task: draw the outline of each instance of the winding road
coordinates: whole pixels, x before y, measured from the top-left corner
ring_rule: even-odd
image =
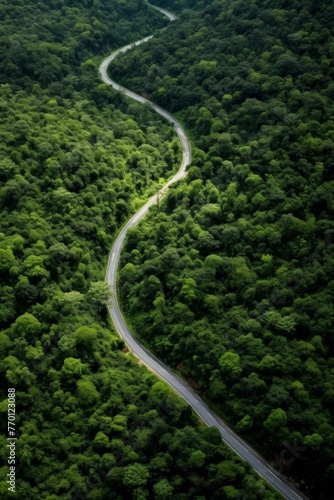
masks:
[[[207,425],[216,427],[219,431],[223,440],[265,480],[288,500],[307,500],[307,498],[289,483],[262,458],[259,454],[236,434],[204,403],[197,393],[152,354],[134,337],[123,319],[117,298],[117,271],[121,252],[127,231],[138,223],[145,215],[151,206],[155,204],[166,191],[171,184],[185,177],[186,173],[186,167],[191,163],[191,149],[188,137],[180,123],[167,111],[143,97],[121,86],[109,78],[107,74],[108,65],[121,53],[150,40],[153,36],[149,36],[119,49],[104,60],[99,69],[100,76],[104,82],[120,92],[139,102],[150,106],[167,120],[172,123],[181,143],[183,151],[183,158],[177,174],[131,218],[126,224],[117,237],[110,253],[106,273],[106,280],[110,287],[113,294],[112,303],[108,309],[116,330],[123,339],[131,352],[154,373],[169,384],[183,399],[187,401],[198,415]],[[165,15],[172,21],[176,19],[175,15],[163,9],[149,5]]]

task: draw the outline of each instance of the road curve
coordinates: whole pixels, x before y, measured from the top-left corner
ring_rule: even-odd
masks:
[[[202,400],[197,393],[145,348],[132,334],[125,322],[118,304],[117,293],[117,271],[121,252],[127,231],[138,224],[148,211],[151,205],[155,205],[171,184],[186,176],[186,167],[191,163],[191,149],[188,137],[180,123],[167,111],[145,98],[118,84],[107,76],[107,66],[120,54],[151,39],[151,35],[140,40],[119,49],[104,60],[100,66],[99,73],[103,81],[117,90],[137,101],[150,106],[157,112],[173,124],[182,146],[183,152],[183,158],[179,169],[172,179],[168,181],[158,194],[152,197],[125,225],[115,241],[110,253],[106,273],[106,280],[112,291],[112,304],[108,308],[111,317],[116,329],[132,353],[152,371],[170,385],[183,399],[187,401],[198,415],[207,425],[217,427],[223,440],[265,480],[288,500],[307,500],[307,498],[289,483],[277,472],[251,447],[234,433]],[[150,6],[166,15],[172,22],[177,17],[163,9],[154,6]]]

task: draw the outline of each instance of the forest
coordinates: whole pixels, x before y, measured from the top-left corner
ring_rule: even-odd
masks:
[[[178,23],[147,44],[118,59],[112,69],[113,78],[137,92],[145,92],[151,99],[175,114],[187,128],[193,142],[193,161],[185,180],[170,189],[166,197],[137,228],[131,230],[123,252],[120,285],[123,311],[137,336],[195,388],[223,417],[228,423],[311,498],[326,499],[334,480],[334,369],[333,344],[334,245],[333,200],[334,104],[333,59],[334,53],[333,2],[324,2],[216,0],[201,2],[191,1],[160,1],[159,5],[180,10]]]
[[[110,323],[106,307],[111,295],[104,276],[109,251],[118,230],[129,216],[179,167],[180,148],[173,129],[149,109],[130,102],[101,82],[98,76],[99,64],[113,49],[159,30],[167,25],[167,21],[141,1],[3,0],[0,6],[0,210],[0,312],[1,440],[0,495],[2,499],[17,497],[23,500],[118,499],[213,499],[274,500],[281,498],[222,442],[218,431],[201,424],[190,408],[163,383],[131,357]],[[8,464],[7,434],[8,394],[14,389],[16,402],[16,494],[8,491]]]

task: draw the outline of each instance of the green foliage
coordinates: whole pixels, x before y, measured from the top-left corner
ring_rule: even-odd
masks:
[[[139,487],[141,486],[145,486],[149,477],[149,473],[146,466],[142,464],[138,463],[133,463],[124,468],[124,472],[123,483],[126,487],[133,488]]]
[[[219,365],[223,374],[224,374],[228,377],[236,378],[240,376],[242,369],[240,365],[240,356],[236,353],[229,352],[225,352],[220,358],[219,361]]]
[[[333,54],[333,4],[303,1],[303,8],[296,2],[270,2],[220,1],[161,0],[159,4],[183,10],[174,30],[167,30],[144,48],[140,47],[115,62],[112,75],[132,90],[145,91],[162,106],[177,114],[187,126],[194,144],[193,161],[185,181],[172,188],[157,210],[153,209],[137,229],[135,243],[129,238],[121,262],[122,304],[138,335],[150,343],[157,353],[218,406],[224,417],[272,461],[286,445],[297,440],[303,450],[291,464],[283,463],[284,472],[306,486],[307,494],[326,495],[334,476],[330,465],[334,458],[333,443],[327,445],[322,423],[333,427],[333,311],[333,121],[333,69],[329,63]],[[147,295],[147,280],[151,275],[159,279],[159,287]],[[232,489],[223,494],[234,496]]]
[[[267,419],[264,423],[263,425],[270,431],[268,432],[276,432],[276,431],[287,423],[287,416],[285,411],[280,408],[277,408],[271,412]]]
[[[81,376],[84,367],[80,359],[70,358],[66,358],[64,361],[62,368],[62,373],[66,374],[64,375],[66,376],[70,376],[72,379],[72,376],[76,377]]]
[[[96,403],[99,398],[99,395],[92,381],[88,379],[83,379],[85,380],[79,380],[77,384],[78,399],[81,401],[83,405],[91,405]]]
[[[81,326],[74,332],[74,336],[78,344],[82,344],[85,348],[92,348],[96,342],[97,336],[97,332],[94,328],[90,328],[85,326]]]
[[[17,337],[30,338],[36,338],[41,329],[41,324],[37,318],[33,315],[29,313],[25,313],[18,317],[13,325],[11,329],[13,336]]]
[[[0,249],[0,270],[2,274],[5,271],[7,271],[14,265],[15,261],[15,257],[11,249],[10,248],[5,250],[4,249]]]
[[[91,283],[86,296],[88,301],[95,305],[99,308],[102,308],[109,304],[111,300],[111,291],[107,283],[102,281],[96,282]]]
[[[139,198],[143,199],[156,189],[156,184],[171,175],[180,158],[179,147],[172,127],[157,117],[148,106],[142,107],[117,94],[98,80],[98,62],[113,49],[141,37],[166,24],[162,16],[139,1],[42,1],[10,2],[6,0],[0,4],[1,27],[0,72],[0,198],[1,220],[0,247],[0,353],[1,399],[6,402],[7,386],[16,388],[17,408],[17,494],[19,498],[77,499],[144,498],[194,498],[223,485],[214,480],[211,466],[225,459],[236,462],[213,429],[203,429],[186,404],[123,351],[125,345],[111,330],[105,307],[110,298],[110,290],[103,280],[108,253],[117,230],[134,210]],[[147,300],[155,302],[158,316],[165,309],[160,278],[151,273],[147,278]],[[180,312],[199,299],[186,276],[184,296],[180,304]],[[247,481],[252,475],[248,468],[243,475],[236,476],[232,486],[245,493],[258,491],[256,487],[248,488]],[[0,470],[0,497],[6,499],[8,466]],[[1,419],[2,450],[6,450],[6,419]],[[142,271],[130,266],[127,270],[132,279]],[[192,189],[194,199],[198,196],[201,186],[195,183]],[[203,217],[214,218],[219,208],[215,207]],[[189,473],[189,456],[196,474]],[[217,193],[211,193],[212,204],[217,202]],[[167,253],[164,266],[169,266]],[[180,256],[174,255],[176,266]]]
[[[154,485],[153,488],[155,496],[155,498],[165,500],[169,498],[172,498],[173,488],[165,478]]]

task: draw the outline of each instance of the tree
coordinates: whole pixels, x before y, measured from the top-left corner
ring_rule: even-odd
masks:
[[[228,378],[234,379],[238,377],[242,372],[242,368],[240,364],[240,356],[236,353],[227,351],[220,357],[219,361],[219,365],[222,373]]]
[[[226,484],[226,482],[234,482],[238,476],[240,476],[244,473],[244,469],[241,465],[236,463],[231,460],[227,460],[220,462],[217,466],[217,474],[216,479]]]
[[[5,271],[9,271],[9,270],[15,263],[15,257],[11,249],[10,248],[4,249],[0,248],[0,273],[4,273]]]
[[[12,335],[25,337],[28,341],[32,342],[37,340],[37,335],[41,330],[42,325],[37,318],[33,315],[29,313],[25,313],[18,317],[15,322],[11,328]]]
[[[307,446],[308,446],[314,450],[318,450],[320,449],[323,442],[324,441],[322,436],[321,436],[317,433],[313,433],[315,434],[305,436],[303,443]]]
[[[263,424],[264,426],[268,431],[272,433],[285,426],[287,422],[287,415],[285,411],[280,408],[276,408],[275,410],[272,410],[268,417]]]
[[[65,292],[63,295],[63,300],[65,305],[69,306],[71,312],[77,312],[81,304],[84,299],[84,295],[81,293],[77,291],[74,290],[69,292]]]
[[[88,378],[83,378],[85,379],[80,379],[77,383],[77,389],[79,402],[80,400],[83,405],[87,406],[95,404],[99,397],[99,394],[95,387],[95,386],[92,381]]]
[[[49,273],[44,266],[45,256],[37,255],[30,255],[23,261],[23,271],[25,275],[33,281],[38,281],[43,278],[49,278]]]
[[[190,467],[196,468],[200,468],[204,466],[206,457],[205,452],[204,454],[201,450],[197,450],[193,452],[192,452],[189,458],[189,462],[188,463]]]
[[[185,278],[184,283],[182,287],[179,295],[186,303],[191,304],[196,298],[196,294],[197,284],[195,280],[191,278]]]
[[[225,493],[227,499],[236,499],[241,498],[239,490],[237,490],[234,486],[230,485],[223,487],[224,495]]]
[[[92,282],[86,295],[86,300],[96,306],[98,310],[102,310],[107,304],[109,306],[111,303],[112,294],[109,286],[106,282],[102,281]]]
[[[14,291],[15,297],[17,301],[20,306],[25,306],[33,304],[36,300],[39,294],[38,289],[33,285],[29,284],[28,279],[27,282],[21,281],[16,285]]]
[[[83,346],[86,349],[92,349],[94,346],[96,342],[97,337],[97,333],[96,329],[85,326],[81,326],[73,334],[78,344]]]
[[[172,498],[174,489],[171,485],[167,479],[163,479],[158,482],[158,483],[154,484],[153,489],[155,496],[156,499],[159,500],[161,499],[164,500],[171,498]]]
[[[128,488],[132,489],[140,487],[145,486],[147,482],[150,475],[147,466],[144,465],[137,462],[129,465],[124,468],[123,483]]]
[[[84,366],[81,361],[80,359],[70,357],[65,359],[61,370],[64,375],[71,379],[74,378],[79,378],[83,372],[84,368]]]

